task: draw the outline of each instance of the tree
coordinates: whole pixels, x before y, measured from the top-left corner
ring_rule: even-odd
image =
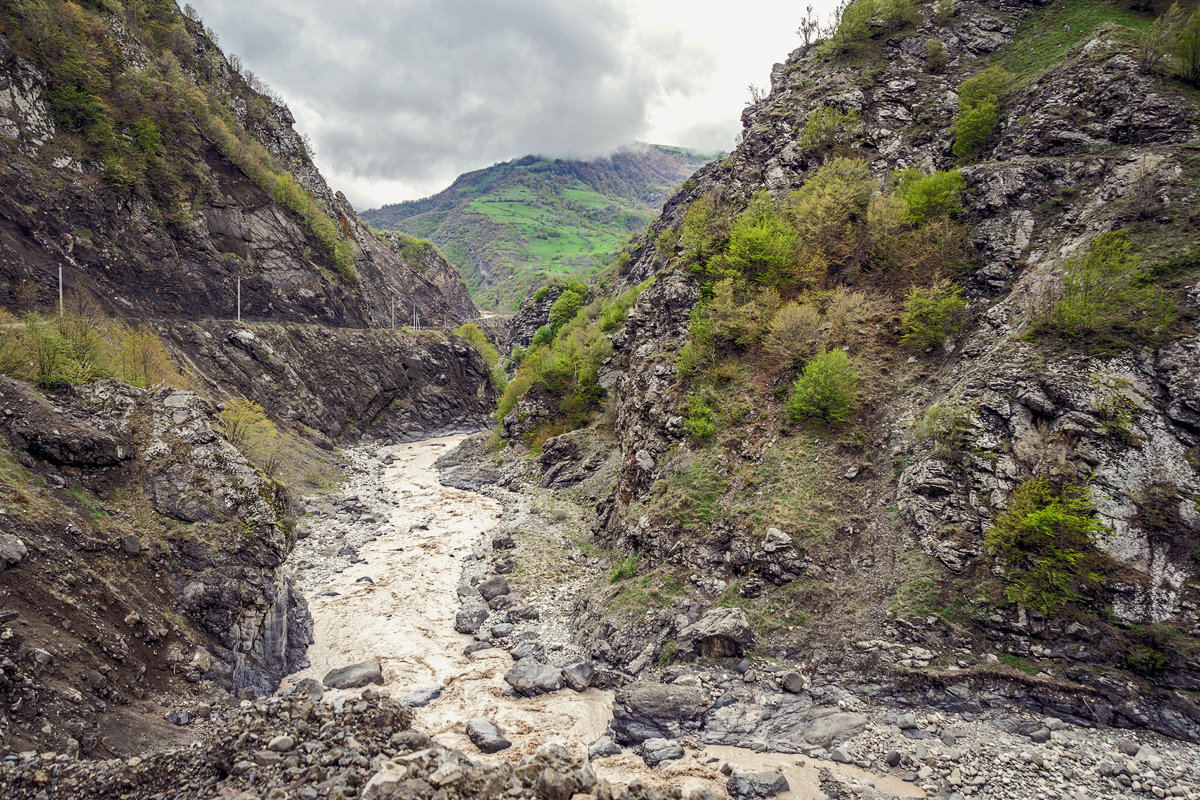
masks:
[[[854,361],[842,350],[836,349],[819,354],[806,365],[801,376],[793,383],[793,391],[788,404],[788,416],[793,419],[808,417],[822,418],[834,422],[845,422],[856,409],[860,376]]]
[[[821,23],[815,13],[813,4],[809,4],[806,8],[804,17],[803,17],[797,30],[797,34],[802,37],[805,50],[809,47],[819,34],[821,29]]]

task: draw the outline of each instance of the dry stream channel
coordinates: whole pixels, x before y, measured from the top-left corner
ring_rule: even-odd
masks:
[[[501,502],[490,497],[441,485],[433,462],[465,437],[455,436],[353,452],[350,459],[357,469],[352,490],[374,515],[375,537],[356,547],[356,558],[347,566],[329,558],[343,539],[347,519],[325,514],[291,559],[308,597],[314,622],[315,643],[309,648],[310,667],[288,679],[322,678],[332,669],[371,660],[382,663],[385,688],[394,698],[431,687],[443,687],[439,697],[415,710],[417,727],[442,744],[460,749],[475,759],[517,763],[545,743],[560,743],[576,754],[586,756],[588,745],[604,735],[612,716],[613,692],[592,688],[580,693],[567,688],[531,699],[513,695],[503,678],[514,662],[508,651],[495,647],[464,655],[471,638],[453,630],[465,563],[474,558],[505,514]],[[705,789],[724,796],[726,777],[719,768],[727,762],[746,769],[782,769],[792,789],[780,797],[824,799],[817,780],[818,765],[829,766],[846,775],[873,779],[880,788],[900,796],[923,797],[919,789],[890,776],[873,776],[849,766],[818,762],[796,755],[764,754],[738,748],[711,746],[651,769],[631,750],[593,762],[598,775],[618,785],[638,779],[651,786],[679,786],[685,790]],[[466,721],[483,716],[500,726],[514,746],[494,755],[481,755],[465,735]],[[327,692],[327,703],[362,690]]]

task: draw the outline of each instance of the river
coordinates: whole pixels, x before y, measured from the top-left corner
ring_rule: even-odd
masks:
[[[333,574],[318,572],[304,583],[314,622],[315,643],[309,648],[310,667],[289,679],[322,678],[331,669],[374,659],[382,663],[386,688],[395,698],[423,688],[444,687],[440,697],[415,710],[417,727],[443,745],[455,747],[482,760],[518,762],[545,743],[557,742],[582,757],[591,743],[603,736],[612,716],[613,692],[592,688],[580,693],[567,689],[530,699],[506,695],[503,677],[514,661],[507,651],[494,647],[466,656],[462,652],[472,639],[453,630],[464,566],[482,548],[506,511],[494,498],[441,485],[433,465],[437,458],[465,437],[450,436],[356,454],[359,497],[382,522],[373,523],[383,534],[356,547],[358,561]],[[632,751],[594,762],[598,774],[619,785],[638,779],[651,786],[677,785],[686,790],[703,788],[722,796],[726,779],[719,769],[725,762],[748,769],[781,768],[793,789],[780,797],[823,800],[817,781],[818,766],[828,766],[843,774],[875,782],[878,787],[902,796],[923,797],[916,787],[889,776],[873,776],[849,766],[813,761],[802,756],[756,753],[738,748],[709,746],[652,770]],[[466,720],[484,716],[502,727],[514,746],[495,755],[480,755],[464,734]],[[296,549],[301,571],[318,560],[318,549],[332,547],[319,530]],[[328,692],[327,701],[356,691]]]

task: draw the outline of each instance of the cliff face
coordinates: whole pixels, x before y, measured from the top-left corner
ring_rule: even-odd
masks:
[[[461,338],[432,331],[350,330],[291,324],[176,323],[162,328],[174,350],[189,356],[191,365],[217,395],[232,392],[256,401],[281,421],[304,425],[332,439],[354,439],[363,434],[399,441],[410,441],[452,431],[475,431],[483,428],[494,399],[487,367],[475,349]]]
[[[69,292],[95,299],[119,316],[187,319],[236,317],[236,279],[241,278],[243,318],[285,319],[355,327],[388,324],[393,303],[399,316],[411,319],[414,308],[429,325],[452,326],[478,314],[455,282],[429,275],[429,263],[412,264],[370,235],[341,194],[332,192],[318,173],[286,107],[254,88],[232,67],[197,20],[183,17],[172,4],[125,3],[117,12],[46,0],[8,10],[0,22],[0,189],[0,274],[6,287],[0,303],[14,309],[49,306],[56,297],[59,266]]]
[[[959,3],[946,19],[930,3],[898,27],[872,20],[860,51],[838,54],[823,46],[798,51],[773,71],[771,94],[743,113],[743,141],[728,158],[704,167],[637,244],[617,281],[628,287],[653,278],[613,341],[620,376],[612,396],[620,467],[613,492],[598,505],[597,539],[619,554],[636,552],[660,575],[675,575],[701,605],[742,606],[768,633],[767,652],[833,675],[896,676],[910,690],[960,670],[977,689],[1025,680],[1021,669],[1089,703],[1039,699],[1031,688],[1021,701],[1045,711],[1158,728],[1181,737],[1200,737],[1195,691],[1200,690],[1196,545],[1200,535],[1196,373],[1200,374],[1196,264],[1196,105],[1185,86],[1140,60],[1138,46],[1152,19],[1107,5],[1108,20],[1078,19],[1071,4]],[[783,281],[773,301],[749,286],[731,300],[716,294],[732,225],[767,202],[795,215],[810,179],[839,158],[866,163],[872,182],[861,207],[825,234],[859,242],[822,263],[820,275],[798,294]],[[1038,481],[1085,489],[1103,533],[1087,556],[1098,568],[1064,607],[1041,609],[1014,600],[1013,565],[984,543],[990,530]],[[1117,231],[1131,247],[1148,291],[1175,304],[1174,322],[1139,340],[1133,318],[1119,343],[1047,336],[1045,322],[1088,255]],[[846,351],[861,374],[858,411],[841,423],[795,418],[787,405],[800,366],[781,366],[763,344],[771,312],[756,324],[753,315],[794,298],[818,308],[806,361],[823,349]],[[903,169],[957,171],[963,187],[940,250],[916,266],[871,248],[884,203],[902,192]],[[644,669],[699,616],[678,602],[641,619],[617,621],[599,594],[580,622],[593,650],[621,669]],[[956,280],[965,298],[964,328],[928,348],[905,348],[900,340],[908,292],[941,279]],[[953,153],[964,80],[1001,67],[994,131],[973,154]],[[697,360],[697,321],[750,327]],[[697,257],[695,218],[709,213],[712,259]],[[960,703],[930,687],[926,702]],[[822,217],[788,217],[801,230]],[[513,420],[534,412],[518,405]]]
[[[1,516],[3,608],[0,739],[10,750],[39,745],[101,754],[121,752],[131,745],[126,718],[143,715],[128,705],[158,691],[181,697],[206,678],[232,692],[270,692],[284,676],[304,666],[312,627],[306,604],[282,566],[294,540],[286,491],[254,470],[237,450],[214,432],[214,406],[193,394],[169,389],[147,393],[110,380],[47,400],[8,378],[1,381],[4,512]],[[150,732],[164,725],[152,715],[141,722]]]

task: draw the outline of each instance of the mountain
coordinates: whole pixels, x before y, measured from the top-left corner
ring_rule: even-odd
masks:
[[[461,175],[449,188],[429,198],[389,205],[360,213],[360,217],[378,229],[399,231],[432,240],[460,271],[476,303],[487,309],[510,311],[550,277],[579,278],[612,263],[631,234],[641,229],[657,214],[663,201],[698,168],[714,157],[677,147],[638,145],[594,161],[561,160],[530,156]]]
[[[0,68],[8,81],[0,97],[0,220],[0,304],[18,310],[51,306],[56,298],[59,267],[69,292],[96,302],[119,316],[184,319],[236,317],[237,280],[241,278],[242,316],[249,319],[282,319],[357,327],[388,324],[393,302],[406,320],[416,308],[424,319],[448,324],[477,316],[474,306],[448,301],[425,266],[411,265],[360,223],[344,197],[325,185],[289,112],[253,75],[233,68],[197,17],[181,14],[174,4],[136,0],[125,3],[37,1],[6,6],[0,17]]]
[[[1157,12],[1113,2],[881,2],[854,0],[833,35],[775,65],[770,93],[744,111],[742,141],[728,157],[703,167],[585,298],[557,299],[522,330],[540,329],[501,401],[502,426],[453,480],[551,487],[592,524],[585,554],[607,558],[611,576],[574,600],[579,643],[600,667],[636,676],[637,686],[618,692],[612,728],[627,741],[686,716],[684,730],[710,744],[743,744],[750,735],[720,703],[695,705],[684,685],[729,685],[726,673],[697,662],[705,656],[752,656],[758,677],[798,668],[832,697],[937,708],[975,718],[1017,707],[1087,725],[1146,727],[1186,740],[1200,740],[1200,513],[1200,299],[1198,13]],[[801,701],[737,688],[737,715],[770,745],[794,738]]]

